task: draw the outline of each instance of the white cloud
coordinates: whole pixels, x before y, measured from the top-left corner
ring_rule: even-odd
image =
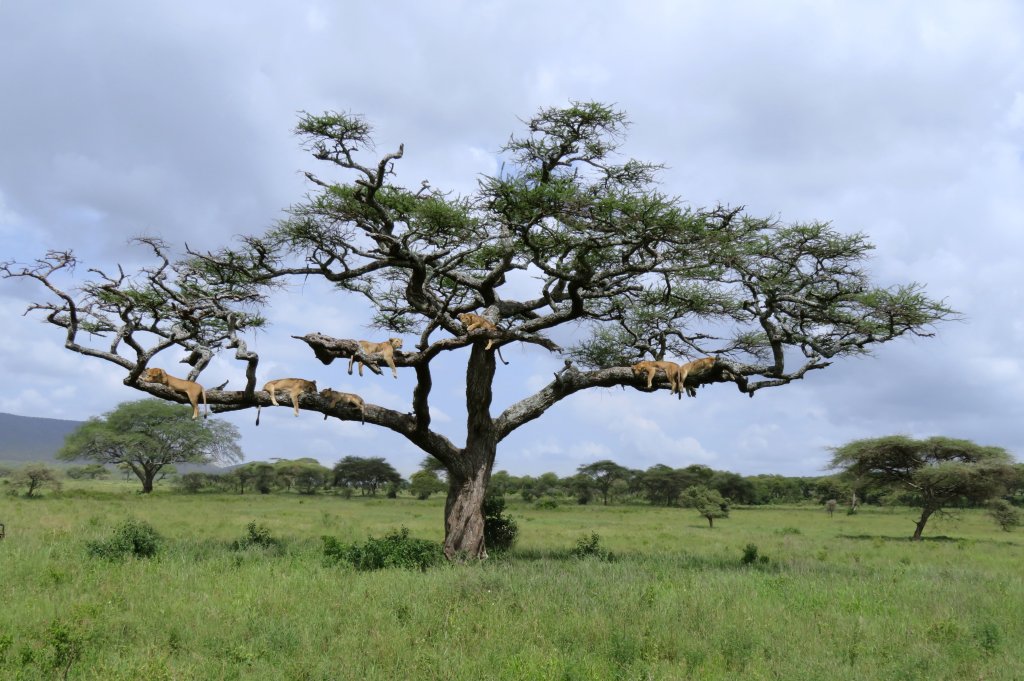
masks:
[[[684,402],[628,390],[574,395],[502,443],[498,465],[517,473],[571,472],[588,458],[612,458],[632,467],[700,462],[742,472],[816,473],[829,444],[891,432],[959,435],[1024,452],[1020,420],[1023,327],[1013,314],[1024,305],[1020,282],[1024,238],[1024,8],[1015,2],[763,3],[593,2],[583,14],[575,6],[549,2],[421,4],[395,10],[370,2],[340,12],[328,3],[154,2],[131,5],[102,0],[84,6],[43,0],[0,5],[0,130],[0,259],[30,260],[51,248],[74,248],[90,266],[135,265],[146,256],[123,243],[143,230],[200,248],[223,246],[236,234],[261,232],[309,188],[299,170],[318,169],[291,134],[299,109],[364,112],[378,134],[378,153],[407,144],[396,177],[414,188],[425,178],[438,189],[470,192],[479,174],[498,171],[498,150],[535,108],[592,98],[617,104],[635,122],[622,152],[668,165],[661,188],[703,206],[723,201],[787,220],[827,219],[842,231],[864,230],[877,247],[870,271],[886,284],[916,279],[965,315],[965,322],[939,326],[937,338],[896,343],[871,358],[846,360],[795,385],[748,398],[717,385]],[[0,410],[81,419],[141,395],[123,387],[120,368],[64,351],[60,332],[20,313],[44,292],[23,281],[0,281],[0,370],[23,387],[0,396]],[[310,279],[273,300],[270,329],[249,339],[261,356],[259,380],[297,374],[405,412],[411,403],[412,375],[349,377],[343,362],[324,367],[295,336],[315,330],[348,338],[374,335],[364,304]],[[337,452],[387,457],[413,471],[421,454],[400,437],[368,426],[291,417],[283,409],[256,433],[249,413],[236,415],[251,455],[288,450],[299,440],[329,460]],[[511,367],[499,367],[493,409],[499,410],[547,384],[562,362],[544,352],[515,345],[504,350]],[[441,359],[431,397],[435,424],[456,443],[465,437],[464,351]],[[211,380],[241,385],[243,366],[227,356],[210,367]],[[535,282],[515,281],[516,290],[530,290]]]

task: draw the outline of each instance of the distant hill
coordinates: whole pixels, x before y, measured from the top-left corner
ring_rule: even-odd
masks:
[[[27,462],[37,462],[67,466],[68,462],[59,461],[54,457],[64,443],[65,437],[85,422],[77,421],[22,416],[0,412],[0,463],[16,465]],[[198,464],[178,464],[174,467],[181,473],[196,471],[211,473],[222,473],[236,466],[222,467]],[[83,459],[73,465],[82,464]]]
[[[53,462],[57,451],[62,447],[65,437],[80,426],[84,422],[76,421],[22,416],[4,413],[0,413],[0,461],[13,462]]]

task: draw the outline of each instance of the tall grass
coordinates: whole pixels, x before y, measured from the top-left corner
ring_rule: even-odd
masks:
[[[478,565],[446,566],[422,572],[392,570],[367,573],[323,562],[320,535],[358,542],[404,525],[417,538],[441,540],[443,502],[285,495],[137,495],[112,482],[37,500],[0,497],[0,521],[7,525],[8,538],[0,542],[0,678],[60,678],[66,662],[68,679],[777,679],[1024,679],[1024,631],[1018,614],[1024,610],[1024,535],[1000,532],[980,510],[930,524],[931,539],[911,544],[913,511],[865,509],[855,516],[828,516],[820,507],[739,509],[712,530],[691,510],[622,506],[566,506],[541,511],[512,501],[507,510],[520,524],[520,541],[510,555]],[[128,517],[150,523],[164,538],[161,553],[154,559],[101,560],[87,557],[86,542],[103,540]],[[596,532],[615,560],[572,557],[573,546]],[[263,528],[278,542],[239,548],[251,521]],[[743,548],[751,542],[768,561],[742,564]]]

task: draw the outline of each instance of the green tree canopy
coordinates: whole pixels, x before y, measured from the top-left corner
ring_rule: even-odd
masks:
[[[664,464],[655,464],[637,476],[637,484],[647,499],[653,503],[668,506],[672,506],[677,503],[680,495],[687,486],[692,483],[692,477],[681,469],[674,469]]]
[[[64,460],[88,459],[100,464],[112,464],[126,466],[140,479],[143,493],[152,492],[154,479],[166,465],[180,463],[230,463],[242,459],[242,453],[237,444],[238,430],[234,425],[217,419],[192,420],[190,410],[156,398],[124,403],[100,417],[93,417],[68,436],[57,457]]]
[[[13,490],[24,489],[26,497],[34,497],[38,491],[45,487],[49,487],[54,491],[58,491],[62,488],[56,470],[44,464],[34,463],[25,465],[11,475],[10,484]]]
[[[447,485],[438,477],[437,473],[431,470],[420,470],[412,474],[410,481],[410,492],[421,500],[425,500],[429,498],[431,494],[442,492],[447,489]]]
[[[404,145],[377,157],[371,126],[360,116],[342,113],[302,114],[296,130],[306,148],[334,177],[306,172],[312,190],[265,234],[243,236],[237,245],[172,261],[167,243],[152,237],[139,240],[153,253],[154,263],[133,275],[117,268],[99,269],[72,294],[62,289],[62,276],[78,262],[70,251],[51,251],[33,264],[0,263],[0,276],[36,279],[51,298],[31,306],[64,333],[65,348],[121,367],[126,385],[171,401],[185,398],[166,386],[138,380],[155,355],[175,345],[187,352],[194,381],[219,351],[232,350],[245,369],[245,389],[206,391],[214,411],[269,405],[269,394],[256,390],[257,353],[249,350],[241,334],[266,324],[258,308],[295,278],[318,277],[334,284],[339,294],[364,297],[377,327],[416,339],[394,355],[397,367],[416,373],[410,412],[367,403],[364,422],[393,430],[442,463],[449,474],[445,519],[445,554],[485,558],[483,502],[500,442],[574,393],[598,387],[627,386],[646,393],[669,387],[662,381],[648,389],[628,368],[639,359],[717,357],[709,371],[686,378],[688,392],[715,383],[733,383],[744,396],[786,384],[905,335],[930,335],[932,325],[955,314],[913,282],[882,286],[871,281],[864,263],[873,248],[863,233],[841,234],[826,221],[791,224],[746,214],[734,207],[696,208],[665,192],[659,182],[660,164],[624,158],[618,153],[629,125],[625,113],[598,102],[574,102],[564,107],[540,109],[500,151],[502,172],[480,178],[476,192],[463,197],[425,183],[411,189],[395,183],[393,168],[405,155]],[[496,346],[513,342],[554,353],[566,363],[548,384],[492,414]],[[431,416],[434,360],[450,353],[461,353],[466,361],[465,442],[457,444],[436,429]],[[379,372],[373,357],[362,356],[357,342],[311,331],[300,338],[323,363],[354,356]],[[316,395],[303,395],[302,407],[350,421],[359,415]],[[469,333],[458,315],[479,312],[499,328]]]
[[[695,509],[699,515],[708,520],[709,527],[713,527],[713,523],[715,519],[727,518],[729,514],[729,504],[717,490],[709,488],[703,485],[695,485],[688,488],[682,493],[680,501],[684,507]]]
[[[594,486],[602,495],[604,505],[608,504],[610,491],[616,480],[626,480],[629,476],[629,469],[609,460],[601,460],[590,464],[580,465],[577,469],[578,473],[586,476],[592,480]]]
[[[258,461],[246,463],[232,470],[233,477],[239,488],[239,493],[244,494],[246,487],[250,486],[263,495],[270,493],[278,481],[278,468],[267,462]]]
[[[341,487],[345,486],[360,489],[363,494],[375,495],[378,489],[389,483],[399,484],[403,480],[400,474],[388,463],[381,457],[365,457],[346,456],[333,467],[333,485]]]
[[[832,467],[843,471],[845,477],[869,488],[897,491],[905,502],[922,509],[912,539],[920,541],[925,524],[931,516],[947,507],[970,503],[982,503],[1002,494],[1015,475],[1011,456],[1001,447],[979,445],[967,440],[937,437],[918,440],[901,435],[859,440],[833,448]]]

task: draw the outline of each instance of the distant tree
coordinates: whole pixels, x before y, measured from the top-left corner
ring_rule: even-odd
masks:
[[[447,480],[447,470],[442,462],[431,456],[426,456],[420,463],[419,470],[433,472],[440,480]]]
[[[575,475],[564,478],[560,480],[559,485],[562,489],[569,491],[575,498],[580,505],[587,504],[591,501],[594,495],[595,485],[593,479],[586,475],[580,473]]]
[[[539,496],[537,482],[535,478],[528,476],[520,476],[518,479],[518,489],[521,497],[524,501],[531,502]]]
[[[644,471],[639,477],[639,484],[644,494],[651,503],[668,506],[676,505],[680,495],[687,485],[688,481],[692,480],[692,476],[663,464],[657,464]]]
[[[1014,473],[1012,479],[1007,483],[1006,498],[1011,504],[1017,506],[1024,506],[1024,464],[1018,463],[1013,465],[1013,469]]]
[[[729,512],[729,504],[718,491],[701,485],[697,485],[688,488],[682,493],[680,501],[684,507],[695,509],[701,516],[708,520],[709,527],[713,527],[714,519],[728,518]]]
[[[300,494],[314,494],[328,485],[331,480],[331,471],[319,463],[320,462],[304,462],[295,464],[291,470],[293,477],[293,485]]]
[[[715,471],[709,467],[701,464],[692,464],[683,468],[676,470],[683,485],[684,489],[690,487],[699,485],[710,486],[711,481],[715,475]]]
[[[190,493],[196,493],[212,485],[209,474],[196,471],[183,474],[175,480],[174,485],[179,491]]]
[[[800,479],[773,474],[763,474],[750,477],[748,481],[753,485],[753,492],[756,504],[795,503],[804,500],[804,494]]]
[[[410,491],[417,499],[424,500],[428,499],[431,494],[443,492],[447,490],[447,484],[441,480],[435,471],[425,470],[420,470],[411,475],[410,484]]]
[[[286,490],[291,490],[294,486],[296,478],[301,474],[304,466],[309,465],[320,465],[319,461],[315,459],[307,457],[291,460],[278,458],[273,460],[273,466],[278,484]]]
[[[721,495],[735,504],[751,505],[755,503],[754,485],[750,480],[736,473],[725,471],[715,471],[706,486],[718,491]]]
[[[120,474],[124,476],[124,481],[126,482],[130,481],[131,477],[133,474],[132,468],[128,464],[124,463],[119,463],[116,467]]]
[[[922,510],[911,539],[920,540],[928,518],[945,508],[966,503],[984,503],[1002,494],[1015,475],[1010,456],[1003,448],[979,445],[967,440],[939,437],[917,440],[904,436],[888,436],[879,438],[858,440],[833,449],[832,467],[843,471],[844,475],[871,489],[884,489],[899,492],[902,500]]]
[[[101,417],[93,417],[66,437],[64,445],[56,457],[62,460],[90,459],[101,464],[114,464],[128,467],[142,483],[142,492],[151,493],[156,475],[168,464],[189,463],[233,462],[242,458],[242,453],[237,444],[239,433],[234,425],[217,419],[192,420],[190,409],[158,399],[148,399],[132,402],[126,402]]]
[[[563,493],[562,481],[556,473],[548,471],[542,474],[536,479],[535,486],[535,492],[537,496],[556,496]]]
[[[278,479],[278,468],[268,462],[250,462],[232,469],[226,476],[237,486],[239,494],[244,494],[247,486],[263,494],[267,494],[271,492]],[[300,469],[295,469],[289,481],[290,485],[294,479]]]
[[[368,458],[352,456],[346,456],[333,467],[333,485],[340,487],[345,486],[360,489],[362,493],[374,496],[379,488],[389,483],[401,483],[402,479],[400,474],[388,463],[381,457],[372,457]]]
[[[261,494],[269,494],[277,483],[277,472],[275,468],[272,464],[265,462],[253,462],[248,465],[252,473],[253,479],[252,481],[257,491]]]
[[[506,470],[499,470],[492,475],[489,487],[489,492],[495,495],[503,497],[507,494],[518,490],[517,481]]]
[[[71,466],[66,469],[65,473],[69,478],[77,480],[82,479],[93,479],[91,480],[106,478],[110,476],[110,470],[101,464],[89,464],[82,466]]]
[[[601,460],[590,464],[581,465],[577,468],[577,472],[591,479],[594,487],[601,493],[604,505],[608,505],[610,492],[616,480],[626,480],[629,476],[630,470],[610,460]]]
[[[34,497],[38,491],[45,487],[49,487],[54,491],[58,491],[62,488],[56,470],[44,464],[27,464],[13,473],[10,479],[10,484],[12,491],[24,489],[26,497]]]
[[[177,467],[171,464],[169,464],[162,467],[155,482],[161,481],[169,477],[173,478],[172,479],[178,475]]]

